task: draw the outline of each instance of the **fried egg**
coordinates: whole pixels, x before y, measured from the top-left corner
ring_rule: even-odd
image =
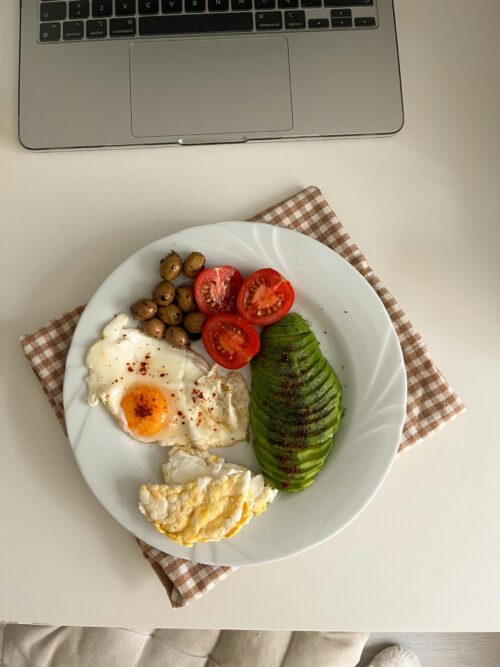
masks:
[[[122,430],[137,441],[165,445],[193,446],[202,448],[227,446],[246,438],[249,424],[249,393],[244,379],[239,373],[219,374],[216,366],[211,368],[202,356],[193,351],[173,347],[163,339],[154,339],[135,328],[125,328],[129,317],[125,314],[119,314],[104,328],[102,337],[92,345],[86,357],[88,396],[89,404],[94,407],[100,400]]]
[[[214,542],[234,536],[252,517],[261,514],[275,498],[277,491],[266,484],[262,475],[253,475],[250,470],[231,463],[227,463],[221,458],[208,452],[175,447],[171,451],[168,461],[163,467],[164,484],[143,484],[139,491],[139,509],[157,530],[179,544],[190,547],[197,542]]]

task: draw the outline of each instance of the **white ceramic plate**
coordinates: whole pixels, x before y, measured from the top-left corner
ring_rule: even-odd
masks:
[[[67,360],[64,387],[64,405],[69,438],[83,476],[102,505],[129,531],[154,547],[174,555],[209,564],[246,565],[281,559],[309,548],[333,536],[350,523],[371,500],[387,474],[396,453],[405,417],[406,395],[406,377],[400,345],[386,310],[369,284],[342,258],[322,244],[298,233],[269,225],[244,222],[227,222],[188,229],[157,241],[141,249],[122,264],[104,281],[87,306],[77,326]],[[234,264],[245,276],[262,267],[273,267],[293,282],[296,293],[294,309],[311,322],[325,355],[333,365],[343,385],[343,404],[346,411],[331,454],[315,483],[300,494],[280,493],[266,512],[249,523],[234,538],[215,543],[199,544],[189,549],[178,545],[156,531],[138,511],[138,489],[143,482],[161,482],[161,465],[167,457],[167,450],[158,446],[139,444],[120,431],[102,405],[90,408],[87,401],[85,358],[89,346],[100,337],[103,327],[116,313],[128,311],[131,302],[149,293],[158,280],[159,261],[171,248],[184,255],[193,250],[203,252],[210,265]],[[250,443],[246,442],[219,451],[227,460],[242,464],[257,472],[259,468]],[[204,354],[202,343],[197,343],[195,349]],[[248,382],[251,376],[247,367],[244,371]]]

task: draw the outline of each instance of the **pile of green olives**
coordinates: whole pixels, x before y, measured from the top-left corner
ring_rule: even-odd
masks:
[[[142,321],[142,326],[145,333],[155,338],[164,338],[172,345],[176,347],[188,347],[191,340],[198,339],[201,335],[202,327],[206,317],[198,310],[195,299],[193,285],[189,283],[183,283],[177,286],[173,282],[182,276],[193,280],[205,267],[205,256],[199,252],[192,252],[183,260],[177,252],[172,251],[160,261],[160,273],[162,280],[156,284],[152,292],[152,298],[142,298],[131,305],[130,311],[133,318]]]

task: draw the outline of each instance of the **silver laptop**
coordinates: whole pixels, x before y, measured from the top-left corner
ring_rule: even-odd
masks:
[[[393,0],[138,0],[23,0],[21,11],[19,110],[19,134],[21,143],[29,149],[59,149],[166,144],[198,144],[304,138],[392,134],[403,126],[403,112]]]

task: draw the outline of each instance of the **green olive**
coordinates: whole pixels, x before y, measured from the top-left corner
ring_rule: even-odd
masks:
[[[174,285],[168,280],[163,280],[156,285],[153,291],[153,300],[159,305],[168,305],[173,302],[176,295],[176,289]]]
[[[191,312],[185,316],[184,322],[184,326],[187,331],[191,334],[195,334],[196,335],[201,333],[202,327],[206,319],[206,317],[200,312]]]
[[[148,320],[155,316],[157,312],[157,304],[150,299],[145,298],[137,301],[131,305],[130,310],[133,317],[138,320]]]
[[[177,252],[171,251],[168,255],[161,260],[160,267],[160,273],[162,277],[166,280],[172,281],[176,279],[180,274],[182,269],[182,262],[181,258]]]
[[[183,312],[189,313],[195,311],[197,308],[195,300],[194,291],[193,286],[185,284],[178,287],[176,295],[176,302]]]
[[[159,318],[153,318],[144,322],[143,327],[143,331],[150,336],[154,338],[162,338],[164,334],[165,329],[165,325]]]
[[[158,309],[158,316],[165,324],[172,325],[177,325],[181,323],[183,318],[183,314],[179,307],[175,304],[171,304],[166,306],[160,306]]]
[[[187,347],[189,344],[189,337],[186,331],[180,327],[176,326],[168,326],[165,331],[164,336],[165,340],[173,346],[176,347]]]
[[[206,259],[204,255],[198,252],[191,252],[186,258],[183,263],[182,268],[183,272],[187,277],[192,278],[196,277],[204,268]]]

